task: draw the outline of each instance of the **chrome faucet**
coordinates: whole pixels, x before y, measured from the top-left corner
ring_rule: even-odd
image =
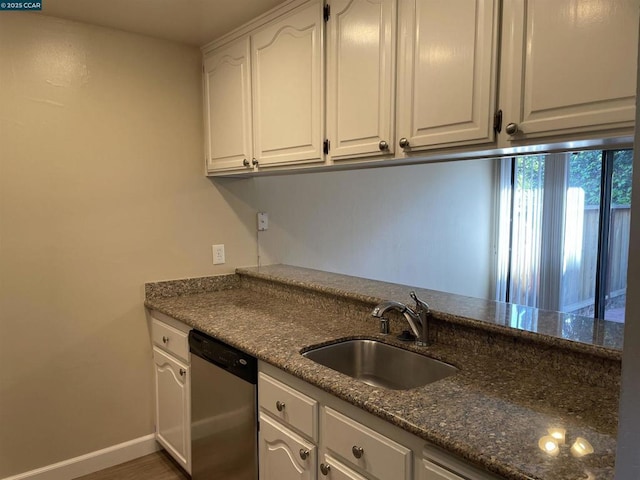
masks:
[[[429,338],[429,332],[428,317],[430,309],[427,303],[417,297],[415,292],[411,290],[410,296],[416,303],[415,310],[399,302],[390,300],[377,305],[372,312],[372,316],[380,319],[380,331],[385,334],[389,333],[389,320],[383,315],[390,310],[396,310],[404,316],[416,338],[416,344],[422,346],[428,345]]]

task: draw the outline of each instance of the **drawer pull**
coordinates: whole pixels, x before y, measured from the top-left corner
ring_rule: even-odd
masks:
[[[352,452],[353,456],[357,459],[359,459],[363,456],[364,452],[364,450],[362,447],[356,446],[354,445],[352,448]]]
[[[180,375],[180,376],[184,376],[186,374],[186,370],[181,368],[179,371]]]
[[[299,452],[300,457],[302,460],[306,460],[309,456],[310,453],[309,450],[302,448],[304,449],[300,449]]]
[[[169,342],[169,337],[165,336],[163,336],[162,339],[163,343],[166,344]]]
[[[280,412],[282,412],[285,408],[285,404],[284,402],[276,401],[276,409]]]
[[[328,475],[331,469],[330,465],[329,464],[321,463],[320,468],[321,473],[326,476]]]

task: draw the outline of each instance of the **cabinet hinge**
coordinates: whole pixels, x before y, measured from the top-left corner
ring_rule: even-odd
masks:
[[[500,133],[502,128],[502,119],[503,115],[502,110],[497,110],[494,115],[493,128],[495,133]]]
[[[323,142],[323,150],[324,154],[328,154],[330,149],[330,141],[327,139],[326,138]]]
[[[327,23],[330,17],[330,6],[329,4],[325,4],[324,7],[324,21]]]

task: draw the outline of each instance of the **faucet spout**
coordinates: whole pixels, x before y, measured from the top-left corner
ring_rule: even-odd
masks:
[[[404,316],[416,338],[420,338],[420,331],[416,322],[422,327],[419,316],[409,307],[399,302],[389,300],[377,305],[372,312],[372,316],[383,319],[386,312],[390,310],[396,310]]]
[[[390,300],[383,302],[376,306],[372,312],[372,316],[381,319],[381,326],[384,326],[385,333],[388,333],[388,322],[384,315],[390,310],[395,310],[402,314],[405,318],[410,327],[412,332],[416,337],[416,344],[423,346],[428,344],[429,331],[428,324],[428,315],[430,311],[427,303],[419,299],[413,290],[410,294],[411,298],[416,302],[416,308],[414,310],[402,303],[396,301]]]

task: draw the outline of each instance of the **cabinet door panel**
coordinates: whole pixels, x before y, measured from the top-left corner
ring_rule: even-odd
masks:
[[[316,447],[281,425],[264,413],[260,413],[259,450],[260,480],[314,480],[316,476]],[[304,460],[301,455],[301,451],[308,452]]]
[[[156,394],[156,435],[158,440],[167,450],[186,470],[190,472],[190,381],[190,371],[189,367],[154,347],[155,378]]]
[[[322,3],[314,1],[259,31],[252,36],[252,61],[253,73],[255,154],[261,166],[322,161],[322,126],[324,122],[323,107],[324,103],[322,31]]]
[[[448,0],[404,0],[400,17],[400,47],[398,97],[398,137],[408,138],[411,148],[426,148],[462,144],[490,142],[494,139],[492,119],[494,114],[497,67],[497,1],[469,0],[452,2]]]
[[[640,3],[636,0],[520,0],[505,4],[505,40],[503,44],[503,72],[505,123],[516,123],[520,131],[509,139],[515,141],[525,138],[585,131],[600,131],[610,128],[630,126],[634,120],[636,83],[636,63],[638,43],[638,26]]]
[[[204,58],[205,121],[207,168],[210,172],[230,170],[247,170],[243,160],[251,161],[252,153],[251,102],[249,37],[239,40]]]
[[[328,137],[331,142],[330,154],[332,159],[364,155],[393,153],[393,129],[396,17],[396,0],[333,0],[331,4],[331,15],[327,24],[328,47],[327,56],[327,123]],[[381,151],[379,147],[381,141],[387,142],[389,149]]]

